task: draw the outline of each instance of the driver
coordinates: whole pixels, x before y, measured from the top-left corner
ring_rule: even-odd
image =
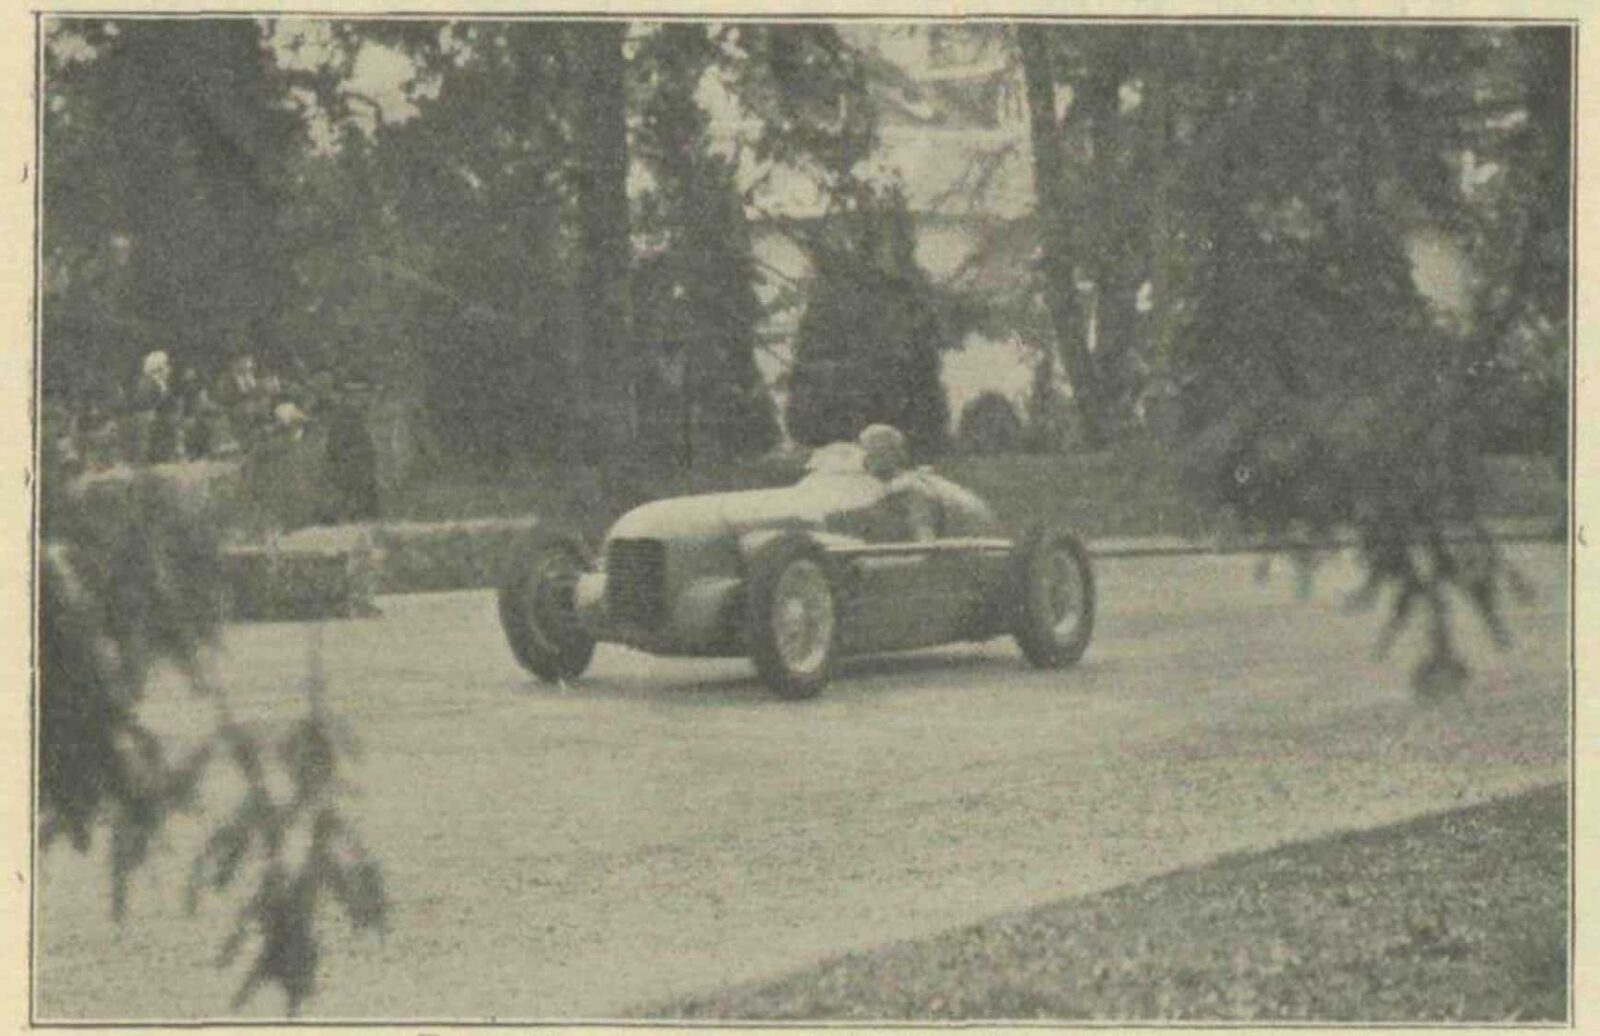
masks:
[[[886,424],[873,424],[863,430],[857,440],[864,454],[864,466],[868,472],[886,483],[890,482],[908,466],[908,451],[904,435],[898,429]]]
[[[909,539],[923,541],[936,539],[938,534],[938,510],[932,494],[917,470],[910,467],[908,449],[905,437],[898,429],[886,424],[873,424],[862,430],[857,442],[863,451],[865,470],[884,483],[899,524],[903,525],[902,531]]]

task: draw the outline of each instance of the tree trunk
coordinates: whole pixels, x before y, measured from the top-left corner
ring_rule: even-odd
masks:
[[[624,41],[627,24],[620,22],[593,22],[573,27],[577,122],[574,126],[580,167],[575,179],[579,227],[579,292],[583,313],[582,353],[577,364],[579,395],[586,418],[572,430],[580,435],[578,454],[590,460],[615,459],[637,434],[634,398],[637,366],[631,339],[630,247],[627,184],[628,155],[626,134]]]
[[[1134,244],[1127,238],[1135,222],[1127,210],[1126,195],[1133,189],[1118,161],[1122,146],[1119,123],[1121,88],[1125,78],[1127,60],[1106,48],[1097,48],[1092,57],[1093,65],[1076,86],[1073,117],[1086,124],[1089,144],[1088,200],[1095,210],[1086,216],[1088,234],[1079,233],[1087,274],[1096,286],[1095,349],[1093,355],[1097,396],[1095,402],[1101,436],[1110,439],[1131,404],[1132,360],[1136,336],[1135,307],[1138,288]]]
[[[1056,116],[1056,90],[1047,27],[1024,24],[1016,29],[1025,80],[1045,288],[1044,292],[1064,366],[1083,425],[1084,437],[1090,446],[1102,445],[1106,438],[1099,406],[1099,387],[1092,356],[1089,352],[1083,309],[1078,298],[1072,259],[1073,247],[1061,136]]]
[[[1178,159],[1176,101],[1171,92],[1181,82],[1176,74],[1178,43],[1170,36],[1158,38],[1160,43],[1145,79],[1146,131],[1143,161],[1155,171],[1151,181],[1151,217],[1147,230],[1148,276],[1152,286],[1153,309],[1147,323],[1151,365],[1170,375],[1173,359],[1173,341],[1179,330],[1180,308],[1177,304],[1186,272],[1185,251],[1178,230],[1180,222],[1175,211],[1181,165]]]

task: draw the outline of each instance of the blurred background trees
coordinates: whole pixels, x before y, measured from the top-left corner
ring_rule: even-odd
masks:
[[[1475,357],[1480,377],[1490,363],[1507,364],[1517,334],[1537,338],[1565,356],[1570,40],[1563,28],[1432,28],[1030,26],[1016,30],[1017,54],[1028,88],[1042,249],[1041,278],[1053,312],[1060,346],[1090,440],[1105,439],[1137,398],[1139,373],[1153,371],[1182,383],[1187,413],[1201,421],[1229,396],[1239,361],[1255,396],[1267,386],[1297,387],[1308,377],[1358,388],[1363,376],[1413,362],[1413,351],[1377,345],[1364,320],[1425,325],[1495,354]],[[1441,312],[1417,290],[1419,247],[1442,240],[1463,264],[1455,289],[1469,297],[1455,312]],[[1545,404],[1516,408],[1524,421],[1566,424]],[[1565,358],[1545,366],[1548,375],[1564,378]],[[1072,304],[1086,289],[1094,311]]]
[[[161,348],[208,361],[244,344],[263,357],[287,361],[295,346],[282,337],[282,315],[299,301],[292,269],[295,250],[285,231],[294,191],[294,164],[307,147],[306,128],[289,103],[289,90],[255,22],[229,20],[135,21],[75,24],[70,47],[46,47],[45,138],[49,146],[44,291],[45,379],[52,391],[107,391],[118,376],[127,381],[144,353]]]
[[[1459,594],[1500,634],[1498,610],[1508,577],[1479,518],[1485,453],[1565,440],[1570,36],[1564,28],[1515,29],[1272,27],[1032,27],[1016,30],[1027,85],[1042,247],[1041,278],[1088,442],[1115,437],[1140,389],[1129,375],[1159,370],[1175,403],[1191,479],[1203,496],[1228,510],[1246,529],[1290,542],[1316,540],[1337,527],[1354,529],[1371,581],[1364,599],[1394,590],[1391,632],[1414,616],[1427,616],[1432,646],[1415,675],[1420,689],[1457,686],[1465,670],[1453,651],[1448,614]],[[1466,299],[1451,309],[1419,291],[1419,250],[1444,239],[1463,267],[1453,285]],[[1092,295],[1092,321],[1077,302],[1085,285]]]
[[[830,398],[862,372],[903,384],[903,397],[866,408],[918,424],[923,452],[938,451],[949,430],[939,359],[975,327],[1032,344],[1046,370],[1027,410],[1059,423],[1054,384],[1070,394],[1074,442],[1100,449],[1148,426],[1152,408],[1182,411],[1190,429],[1218,418],[1243,378],[1252,393],[1359,391],[1428,352],[1378,343],[1441,336],[1462,374],[1481,448],[1556,451],[1565,444],[1570,39],[1563,28],[1008,25],[895,27],[882,32],[924,37],[929,54],[967,47],[1006,63],[1025,108],[1037,265],[984,291],[930,277],[918,252],[924,200],[908,203],[893,171],[874,170],[887,99],[926,108],[906,74],[832,25],[119,21],[54,19],[46,52],[46,394],[103,394],[157,347],[204,375],[247,351],[271,367],[351,370],[376,378],[409,403],[439,460],[502,471],[516,463],[625,454],[643,439],[703,458],[765,450],[778,440],[770,381],[757,363],[778,307],[807,317],[790,325],[781,398],[800,442],[838,434],[862,406]],[[1420,249],[1458,263],[1460,303],[1447,312],[1416,285]],[[756,253],[757,229],[792,238],[807,267],[781,287]],[[764,210],[761,190],[779,173],[813,193],[808,215]],[[876,307],[850,264],[890,277],[909,307]],[[367,95],[374,54],[405,66],[397,96]],[[820,329],[834,321],[859,333],[831,345]],[[993,165],[964,181],[977,193]]]
[[[1542,452],[1565,470],[1571,35],[1562,27],[1098,25],[899,26],[865,34],[824,24],[51,20],[46,47],[44,281],[46,400],[114,397],[144,351],[164,349],[203,380],[242,353],[295,377],[326,369],[375,379],[413,420],[435,470],[464,468],[496,479],[521,466],[580,463],[606,473],[633,459],[693,466],[849,436],[872,420],[902,425],[921,458],[940,455],[952,431],[943,361],[975,331],[1031,345],[1038,360],[1023,439],[1031,448],[1101,449],[1174,435],[1199,493],[1253,531],[1301,537],[1356,524],[1375,558],[1404,555],[1391,543],[1474,525],[1483,454]],[[935,130],[963,111],[983,133],[997,103],[1017,107],[1025,131],[975,160],[950,191],[977,197],[1024,140],[1033,184],[1028,212],[946,278],[929,274],[921,220],[938,208],[881,165],[887,111]],[[911,38],[935,64],[965,52],[999,71],[932,93],[869,43]],[[365,93],[374,54],[404,69],[387,97]],[[800,268],[775,274],[756,238],[787,238]],[[1005,249],[1032,259],[962,280]],[[775,353],[770,331],[781,310],[793,316]]]
[[[191,862],[185,898],[192,913],[203,896],[236,894],[237,913],[220,944],[219,966],[241,965],[235,1007],[267,985],[278,988],[292,1017],[315,991],[321,934],[329,909],[343,914],[356,931],[382,931],[389,906],[382,872],[343,809],[354,737],[324,706],[319,640],[313,640],[304,713],[281,730],[239,720],[213,673],[226,582],[214,520],[172,484],[148,473],[128,482],[80,489],[66,486],[47,462],[41,504],[46,542],[39,565],[38,819],[40,844],[46,849],[62,839],[81,852],[105,845],[114,915],[122,921],[134,873],[145,863],[173,816],[236,790]],[[146,702],[176,689],[164,670],[187,695],[181,706],[203,716],[185,735],[158,730],[145,721]]]

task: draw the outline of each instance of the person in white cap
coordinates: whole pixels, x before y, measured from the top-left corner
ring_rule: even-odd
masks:
[[[302,437],[308,417],[300,407],[291,401],[285,401],[278,404],[274,409],[274,418],[281,431],[289,441],[297,441]]]
[[[169,356],[165,351],[157,350],[146,354],[142,360],[140,377],[134,393],[134,407],[140,410],[155,410],[171,395],[171,365]]]
[[[169,355],[164,350],[154,350],[143,358],[140,378],[133,395],[133,409],[139,429],[136,462],[162,463],[178,459],[178,425],[177,400],[171,386],[171,363]]]

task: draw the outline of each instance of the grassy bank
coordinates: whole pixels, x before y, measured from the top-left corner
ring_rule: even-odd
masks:
[[[1173,459],[1147,447],[1132,445],[1113,450],[1064,456],[1010,455],[991,457],[953,456],[935,466],[941,473],[985,496],[1006,520],[1018,523],[1046,516],[1068,523],[1086,537],[1159,535],[1198,536],[1214,530],[1216,521],[1187,492]],[[627,508],[648,500],[691,493],[790,484],[802,473],[798,463],[756,460],[691,470],[642,466],[609,471],[605,480],[593,472],[550,467],[496,479],[453,470],[396,489],[384,501],[387,520],[431,521],[536,515],[598,535]],[[1491,457],[1485,507],[1487,517],[1531,517],[1555,519],[1565,511],[1565,491],[1545,458]]]
[[[843,957],[769,983],[729,990],[641,1012],[653,1017],[765,1019],[1011,1019],[1423,1021],[1561,1021],[1567,1013],[1567,799],[1563,785],[1452,813],[1250,855],[959,929],[934,938]]]

